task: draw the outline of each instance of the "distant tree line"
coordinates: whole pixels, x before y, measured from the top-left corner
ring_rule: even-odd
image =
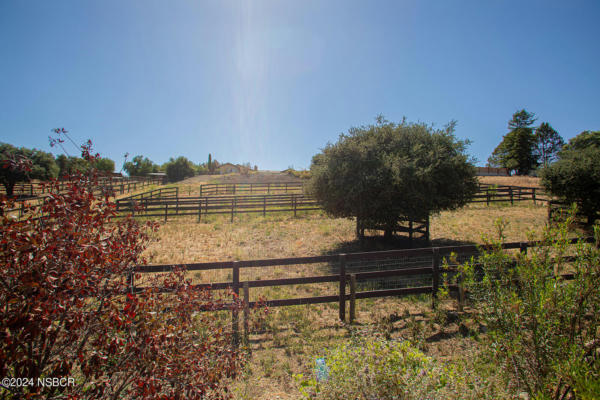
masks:
[[[115,164],[113,160],[106,158],[98,158],[91,161],[87,161],[82,158],[62,155],[55,157],[50,153],[35,149],[31,149],[24,147],[16,147],[10,144],[4,143],[0,143],[0,182],[5,188],[6,192],[9,196],[13,195],[15,185],[19,182],[27,182],[33,179],[46,180],[58,178],[78,172],[85,173],[94,168],[102,172],[111,173],[114,171]],[[26,159],[30,166],[28,172],[18,168],[11,168],[15,163]]]
[[[0,182],[5,188],[7,195],[12,196],[14,192],[14,186],[20,182],[28,182],[35,179],[42,181],[69,176],[75,173],[88,173],[92,168],[110,175],[115,171],[115,161],[108,158],[94,158],[92,162],[79,157],[61,154],[56,157],[52,154],[41,150],[15,146],[5,143],[0,143]],[[221,164],[209,154],[207,162],[201,162],[197,164],[182,156],[171,158],[166,162],[160,165],[155,163],[147,157],[138,154],[127,162],[127,154],[122,169],[130,176],[146,176],[151,173],[165,172],[170,182],[175,182],[192,176],[215,173]],[[21,169],[11,167],[17,160],[26,160],[30,165],[29,171],[25,172]],[[250,163],[243,164],[250,169]]]
[[[135,156],[130,162],[125,162],[124,169],[130,176],[145,176],[150,173],[163,172],[167,174],[169,181],[173,182],[197,175],[213,174],[217,172],[222,163],[212,157],[209,152],[207,161],[196,164],[184,156],[180,156],[176,158],[171,157],[167,162],[161,165],[156,164],[146,157],[139,155]],[[241,164],[250,170],[252,165],[248,162]],[[257,170],[257,166],[254,166],[254,170]]]
[[[567,203],[576,203],[580,212],[587,218],[589,224],[593,223],[600,208],[600,131],[585,131],[574,137],[567,143],[548,122],[544,122],[534,129],[533,125],[536,120],[535,115],[523,109],[514,113],[508,124],[509,131],[487,160],[490,166],[507,168],[510,172],[519,175],[527,175],[534,171],[542,178],[542,185],[554,196]]]
[[[523,109],[514,113],[512,118],[508,123],[509,132],[504,136],[502,141],[494,150],[492,154],[488,159],[488,164],[493,167],[502,167],[518,175],[527,175],[539,167],[546,167],[556,160],[561,149],[565,144],[564,140],[559,134],[548,122],[544,122],[534,129],[533,125],[536,119],[534,114]]]

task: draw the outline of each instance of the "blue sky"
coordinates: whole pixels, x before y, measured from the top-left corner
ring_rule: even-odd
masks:
[[[50,150],[47,138],[52,128],[64,126],[78,143],[91,138],[98,152],[115,160],[119,168],[124,153],[141,154],[160,164],[181,154],[198,163],[206,160],[209,152],[220,161],[256,163],[261,169],[309,168],[311,157],[349,127],[372,123],[378,113],[395,122],[403,119],[432,123],[439,127],[454,119],[458,121],[456,136],[474,141],[468,151],[482,165],[507,131],[507,122],[516,110],[524,108],[553,125],[566,140],[584,130],[600,130],[600,2],[594,1],[315,1],[306,0],[254,1],[122,1],[33,1],[1,0],[0,5],[0,140],[11,144]]]

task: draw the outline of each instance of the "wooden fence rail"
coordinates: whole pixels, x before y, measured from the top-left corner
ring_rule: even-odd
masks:
[[[125,177],[121,178],[101,178],[98,185],[101,190],[108,191],[117,194],[122,194],[142,189],[149,186],[162,184],[162,178],[146,177]],[[33,197],[43,195],[48,193],[48,184],[43,182],[34,182],[30,183],[19,183],[14,186],[14,195],[26,196]],[[59,181],[59,193],[67,192],[69,183],[68,181]],[[4,186],[0,186],[0,193],[6,193]]]
[[[304,190],[304,184],[301,182],[272,182],[268,183],[235,183],[213,184],[206,184],[200,185],[199,194],[201,196],[211,196],[224,194],[226,195],[262,193],[266,194],[277,193],[292,193],[301,194]]]
[[[479,190],[473,198],[471,202],[474,203],[486,202],[487,205],[494,202],[509,202],[512,204],[519,201],[533,201],[535,205],[536,201],[546,202],[550,200],[542,188],[529,187],[497,185],[481,184],[479,186]]]
[[[232,222],[235,215],[249,213],[265,214],[275,212],[293,212],[295,217],[299,211],[317,210],[322,209],[315,199],[302,193],[302,183],[244,184],[224,184],[202,185],[201,193],[213,193],[212,195],[179,197],[179,188],[163,188],[116,200],[117,210],[123,217],[126,212],[141,217],[161,217],[166,221],[171,216],[197,216],[199,222],[203,216],[221,214],[230,214]],[[488,205],[495,202],[513,203],[523,201],[547,201],[538,188],[511,186],[496,186],[482,185],[479,191],[473,198],[471,203],[479,203],[484,202]],[[265,194],[248,195],[243,193],[261,191]],[[274,194],[278,190],[283,190],[284,194]],[[298,193],[289,193],[293,190],[298,190]],[[410,226],[409,231],[417,231]]]
[[[263,305],[270,307],[327,303],[339,303],[339,320],[346,321],[346,300],[418,294],[431,294],[432,306],[436,307],[436,299],[443,273],[456,272],[456,268],[443,269],[444,262],[448,263],[451,254],[458,255],[476,255],[485,250],[490,250],[491,246],[466,245],[359,253],[271,259],[182,264],[187,271],[230,270],[231,280],[226,282],[209,282],[193,285],[196,290],[232,290],[234,300],[238,297],[240,288],[244,288],[244,304],[248,307]],[[250,301],[250,289],[254,288],[322,283],[332,283],[339,282],[339,288],[336,294],[278,299],[267,299],[263,301]],[[328,268],[324,274],[315,276],[306,276],[290,278],[240,280],[240,271],[248,268],[291,267],[318,263],[327,263],[334,268]],[[355,281],[364,281],[376,278],[386,278],[400,276],[430,276],[431,285],[357,291]],[[359,271],[353,272],[349,265],[358,261],[421,258],[428,255],[431,261],[429,265],[406,268],[395,268],[373,271]],[[136,286],[134,276],[138,273],[170,272],[175,266],[168,265],[143,265],[133,268],[129,278],[133,292],[141,292],[147,288]],[[507,250],[512,249],[525,253],[529,247],[544,245],[538,241],[504,243],[502,248]],[[448,286],[449,290],[459,294],[459,300],[464,297],[464,292],[457,284]],[[351,296],[347,295],[346,287],[351,283]],[[594,239],[590,237],[583,240],[593,244]],[[570,244],[576,244],[578,239],[571,239]],[[234,316],[234,325],[238,323],[237,316]],[[227,309],[228,305],[224,305],[222,309]],[[351,304],[351,310],[356,308]]]
[[[143,197],[120,199],[116,201],[116,211],[123,214],[119,216],[127,214],[146,217],[162,217],[167,221],[169,216],[197,216],[199,222],[203,216],[222,214],[230,215],[233,222],[235,215],[251,213],[265,214],[275,212],[293,212],[295,217],[299,211],[308,211],[322,209],[315,200],[300,194],[284,194],[280,195],[221,196],[185,197],[157,198]]]
[[[275,193],[304,193],[304,182],[272,182],[270,183],[240,183],[218,184],[207,184],[201,185],[199,190],[200,196],[233,195],[240,194],[240,195],[258,193],[268,194]],[[475,196],[473,202],[485,202],[488,204],[492,202],[510,202],[531,200],[535,202],[538,201],[548,201],[545,197],[545,193],[542,188],[502,185],[496,185],[480,183],[478,192]]]
[[[162,187],[157,189],[129,196],[116,200],[117,208],[119,205],[128,204],[132,202],[148,199],[158,199],[156,200],[165,199],[171,199],[179,197],[179,187]]]

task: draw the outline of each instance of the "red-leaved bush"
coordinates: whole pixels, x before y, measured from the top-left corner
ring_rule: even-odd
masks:
[[[136,293],[128,286],[128,278],[133,266],[144,261],[140,257],[154,224],[141,225],[132,219],[112,220],[114,206],[106,195],[97,195],[97,175],[93,172],[72,177],[68,192],[59,194],[57,181],[49,183],[49,195],[40,209],[29,209],[25,218],[16,218],[4,211],[12,208],[11,199],[0,199],[0,377],[32,379],[18,382],[15,378],[7,387],[0,388],[0,398],[12,398],[215,399],[228,398],[227,383],[240,369],[243,357],[232,345],[231,329],[222,313],[200,311],[220,308],[223,303],[208,292],[195,290],[185,279],[185,271],[179,270],[147,279],[146,289]],[[44,378],[72,378],[71,384],[44,385]],[[92,158],[89,143],[82,148],[84,157]]]

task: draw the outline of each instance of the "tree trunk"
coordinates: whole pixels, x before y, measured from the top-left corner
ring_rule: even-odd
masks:
[[[5,186],[6,193],[8,197],[12,197],[14,192],[14,187],[16,182],[3,182],[4,188]]]
[[[364,231],[361,228],[361,221],[359,217],[356,217],[356,237],[360,240],[362,240]]]
[[[594,212],[592,213],[587,215],[587,224],[588,226],[592,226],[594,224],[596,217],[596,212]]]

